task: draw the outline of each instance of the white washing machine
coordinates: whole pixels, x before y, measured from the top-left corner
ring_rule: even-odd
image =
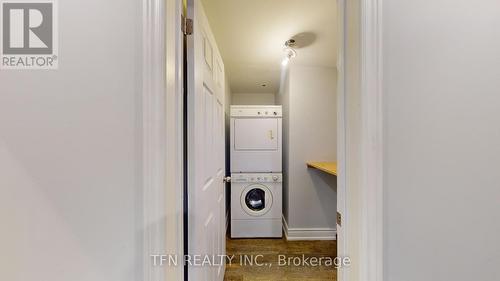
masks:
[[[282,237],[282,173],[238,173],[231,175],[231,238]]]
[[[231,159],[231,173],[269,173],[282,171],[282,106],[231,106],[231,117],[230,140],[231,151],[230,155]]]

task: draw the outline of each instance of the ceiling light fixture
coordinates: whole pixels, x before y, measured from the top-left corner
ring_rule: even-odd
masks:
[[[295,50],[292,48],[294,47],[296,42],[295,41],[294,39],[290,39],[286,41],[284,45],[283,50],[285,53],[285,57],[282,62],[282,66],[287,66],[291,58],[294,58],[297,54]]]

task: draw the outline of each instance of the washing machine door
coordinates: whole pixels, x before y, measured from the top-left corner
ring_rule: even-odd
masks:
[[[243,210],[248,214],[252,216],[261,216],[266,214],[271,208],[273,203],[273,199],[272,194],[268,187],[264,185],[260,184],[251,184],[244,189],[241,195],[241,205]]]

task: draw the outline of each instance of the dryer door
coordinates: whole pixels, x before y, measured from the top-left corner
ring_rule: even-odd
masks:
[[[252,184],[244,189],[241,195],[241,205],[243,210],[248,214],[252,216],[262,216],[266,214],[271,208],[273,203],[273,197],[271,192],[268,187],[260,184]]]
[[[270,151],[278,149],[278,119],[274,118],[239,118],[234,120],[234,128],[235,132],[234,137],[234,149],[242,151]]]

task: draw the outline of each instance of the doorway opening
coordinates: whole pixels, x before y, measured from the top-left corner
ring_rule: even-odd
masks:
[[[187,254],[218,256],[224,256],[223,261],[209,266],[192,266],[188,268],[189,280],[289,280],[337,280],[337,268],[342,265],[337,256],[337,173],[336,169],[338,133],[337,120],[338,56],[339,41],[338,26],[338,9],[336,0],[289,1],[271,0],[248,1],[238,0],[188,0],[187,15],[193,20],[193,34],[187,37],[187,85],[188,93],[186,101],[187,174]]]

